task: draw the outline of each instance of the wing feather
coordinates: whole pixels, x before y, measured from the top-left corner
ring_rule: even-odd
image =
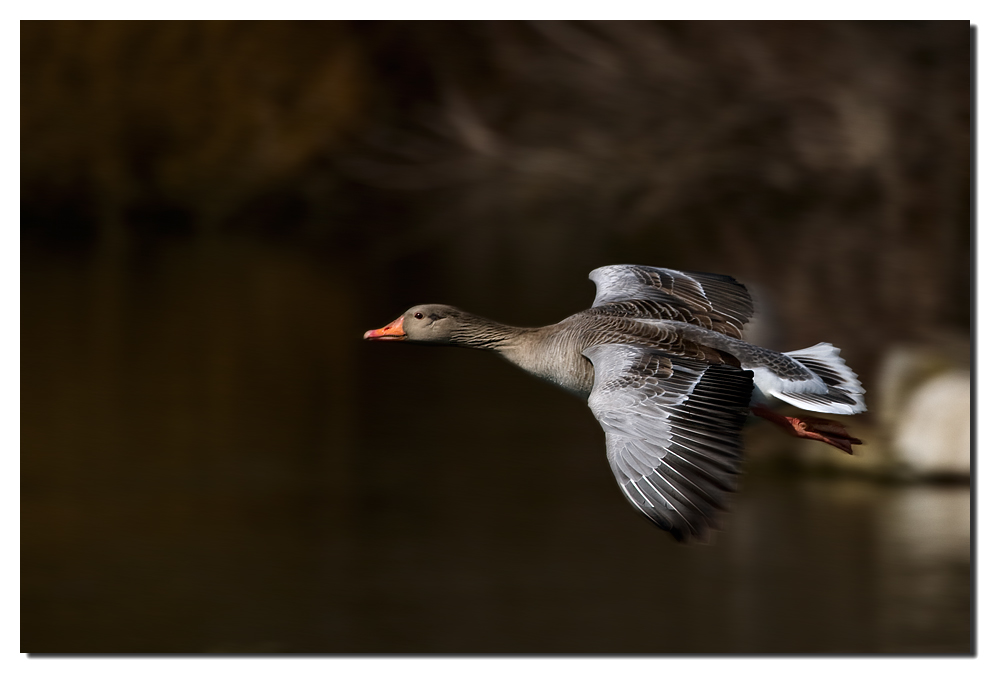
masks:
[[[670,531],[677,539],[704,538],[715,523],[718,511],[724,509],[728,492],[734,491],[742,453],[741,430],[747,416],[753,374],[731,366],[680,357],[646,346],[627,344],[603,344],[590,347],[583,352],[595,366],[595,384],[587,402],[606,433],[607,456],[623,493],[633,506],[662,529]]]
[[[697,272],[683,272],[663,268],[634,265],[611,265],[592,270],[589,277],[596,283],[597,293],[592,308],[596,313],[641,318],[653,318],[684,321],[741,339],[742,328],[754,314],[753,301],[745,287],[729,276]]]

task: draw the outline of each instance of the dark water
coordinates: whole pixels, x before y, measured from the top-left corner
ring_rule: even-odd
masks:
[[[294,252],[229,246],[165,249],[145,258],[105,259],[24,252],[22,262],[22,650],[32,652],[774,653],[962,653],[971,651],[969,489],[960,486],[900,485],[749,471],[713,545],[682,547],[638,517],[621,497],[605,460],[601,430],[582,403],[481,352],[363,343],[359,334],[391,319],[349,274]]]

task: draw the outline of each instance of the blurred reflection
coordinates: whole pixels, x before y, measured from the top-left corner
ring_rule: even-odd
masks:
[[[877,545],[890,572],[881,577],[880,590],[890,603],[882,613],[882,639],[890,648],[900,641],[905,649],[912,652],[947,651],[954,647],[948,635],[931,629],[932,615],[924,605],[937,605],[960,616],[972,610],[970,588],[959,580],[970,571],[969,555],[970,501],[968,490],[960,487],[917,486],[911,489],[895,491],[876,513],[884,525],[878,534]]]
[[[713,546],[677,546],[628,510],[606,465],[600,429],[582,403],[481,354],[458,350],[366,347],[348,285],[308,256],[245,245],[182,246],[119,269],[122,279],[109,296],[96,267],[76,260],[25,255],[24,347],[23,547],[23,649],[38,652],[963,652],[969,650],[969,496],[967,487],[893,486],[865,480],[813,479],[761,470],[756,458]]]

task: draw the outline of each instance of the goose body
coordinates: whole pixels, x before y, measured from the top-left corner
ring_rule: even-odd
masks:
[[[607,457],[623,494],[638,511],[679,540],[706,537],[729,492],[734,491],[742,455],[741,429],[750,411],[781,425],[795,435],[823,441],[850,452],[850,443],[860,443],[832,420],[780,416],[763,405],[773,397],[803,409],[835,414],[853,414],[865,411],[863,387],[830,343],[784,354],[742,341],[742,328],[753,315],[753,301],[743,285],[728,276],[633,265],[613,265],[590,272],[598,290],[592,307],[540,329],[510,327],[442,304],[416,305],[386,327],[364,333],[366,339],[434,343],[494,351],[525,370],[584,398],[606,433]]]

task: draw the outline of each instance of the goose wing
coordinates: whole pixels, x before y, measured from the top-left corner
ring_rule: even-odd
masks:
[[[653,348],[628,344],[593,345],[582,352],[595,366],[595,382],[587,403],[606,433],[607,456],[620,488],[633,506],[661,528],[672,533],[679,541],[693,537],[706,538],[708,529],[714,525],[717,511],[725,508],[726,493],[734,491],[742,453],[741,429],[747,417],[753,374],[731,366],[676,356]]]
[[[729,276],[696,272],[684,272],[655,267],[632,265],[614,265],[597,268],[588,275],[596,283],[597,293],[592,308],[593,312],[639,318],[657,318],[689,322],[737,338],[742,337],[742,328],[754,313],[753,301],[745,287]]]

